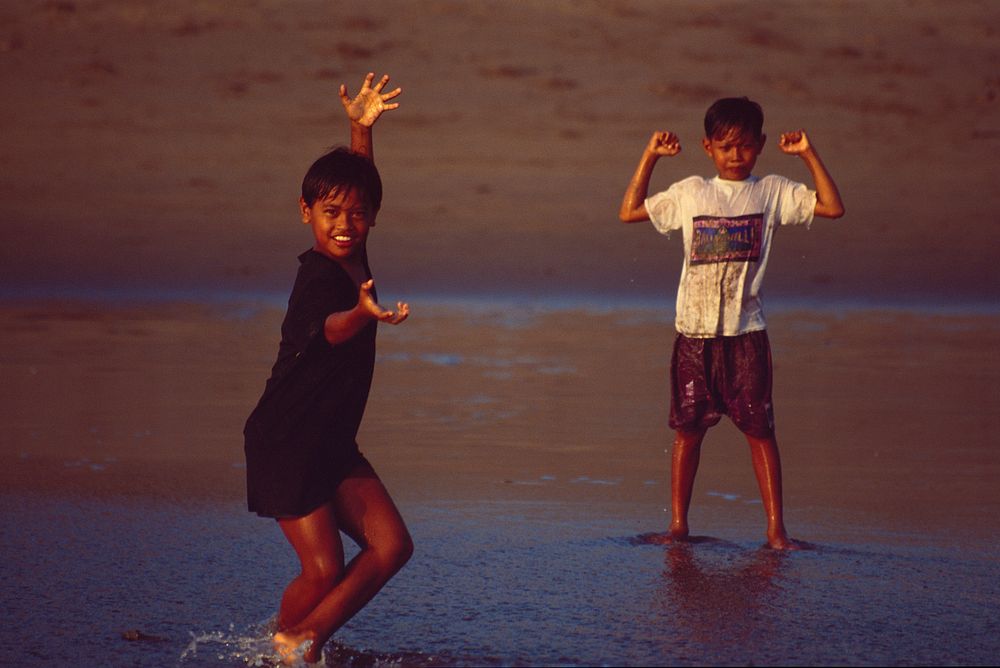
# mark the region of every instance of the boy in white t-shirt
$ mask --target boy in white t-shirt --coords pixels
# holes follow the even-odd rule
[[[689,535],[688,512],[702,444],[707,429],[727,414],[747,438],[767,518],[768,546],[777,549],[794,549],[798,545],[787,535],[783,520],[780,460],[775,434],[771,396],[771,358],[760,294],[774,230],[779,225],[810,224],[814,216],[837,218],[845,213],[838,189],[803,130],[781,134],[778,146],[784,153],[801,157],[812,176],[815,190],[775,174],[759,178],[751,174],[765,143],[762,109],[746,97],[718,99],[706,112],[703,147],[719,174],[709,179],[693,176],[675,183],[666,191],[647,197],[650,176],[659,157],[678,155],[681,149],[677,136],[670,132],[653,133],[623,198],[619,217],[626,223],[650,220],[661,233],[682,229],[685,255],[676,304],[676,337],[671,366],[671,396],[670,427],[676,430],[671,466],[672,514],[669,537],[680,541]]]

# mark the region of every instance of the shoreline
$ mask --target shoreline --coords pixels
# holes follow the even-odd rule
[[[387,73],[405,91],[374,132],[385,198],[368,246],[381,296],[414,308],[405,326],[380,328],[375,380],[358,440],[409,524],[418,550],[406,567],[335,637],[328,665],[992,665],[1000,653],[996,622],[1000,588],[1000,361],[1000,268],[991,251],[1000,239],[996,178],[1000,3],[917,0],[714,3],[699,0],[505,3],[291,0],[245,3],[58,0],[7,4],[0,16],[0,78],[4,82],[0,267],[0,528],[8,577],[0,603],[12,619],[0,633],[0,665],[260,666],[276,664],[266,626],[298,564],[279,527],[245,511],[242,428],[274,361],[282,317],[300,253],[311,243],[297,208],[301,177],[314,157],[349,138],[337,86],[355,91],[366,72]],[[774,358],[774,395],[788,531],[816,548],[790,554],[763,548],[765,523],[745,438],[727,420],[707,434],[691,510],[692,544],[664,546],[642,537],[666,528],[669,487],[668,371],[683,240],[617,220],[622,193],[651,132],[668,129],[681,137],[685,152],[655,167],[651,194],[686,176],[714,173],[699,146],[705,109],[717,98],[744,95],[762,104],[769,141],[755,169],[809,184],[809,170],[777,149],[778,134],[805,126],[844,196],[846,217],[778,233],[768,265],[764,300]]]
[[[0,286],[0,308],[26,306],[31,304],[54,305],[87,304],[108,307],[127,307],[185,305],[237,308],[251,306],[263,309],[284,309],[288,298],[287,291],[219,290],[208,288],[175,289],[135,288],[13,286]],[[480,291],[467,293],[409,292],[400,295],[401,299],[432,308],[470,308],[478,311],[517,308],[541,311],[581,311],[597,313],[669,308],[668,316],[672,322],[676,285],[668,284],[662,294],[582,293],[555,291],[549,294]],[[767,313],[786,313],[794,311],[880,311],[930,313],[945,315],[977,314],[982,315],[1000,315],[1000,303],[988,296],[969,297],[942,294],[929,297],[924,293],[894,297],[883,295],[851,296],[832,293],[812,296],[789,294],[774,295],[768,292],[764,303]]]
[[[658,523],[668,499],[667,370],[673,333],[670,317],[655,311],[542,311],[514,317],[498,306],[473,310],[437,305],[398,328],[381,329],[375,381],[358,441],[399,501],[519,499],[578,504],[624,504]],[[65,302],[0,306],[6,435],[0,446],[0,484],[11,490],[59,494],[147,496],[178,501],[243,499],[242,426],[273,362],[282,310],[264,307],[219,309],[207,304],[110,305]],[[769,320],[775,360],[775,399],[789,529],[795,536],[796,516],[806,525],[829,526],[828,517],[891,530],[988,542],[980,534],[1000,518],[1000,497],[995,488],[1000,458],[992,444],[1000,426],[1000,408],[982,400],[1000,390],[1000,365],[992,357],[1000,342],[1000,315],[862,311],[772,311]],[[745,516],[751,536],[763,522],[744,440],[727,419],[708,434],[692,514],[701,506]]]
[[[375,381],[358,441],[398,506],[417,544],[414,558],[327,648],[327,662],[378,661],[410,665],[617,664],[940,664],[988,661],[997,651],[989,621],[997,591],[1000,455],[993,444],[1000,427],[1000,407],[984,400],[1000,390],[1000,315],[929,316],[921,313],[796,311],[770,314],[778,429],[784,474],[785,521],[791,536],[813,547],[790,555],[765,548],[763,513],[745,442],[727,419],[708,433],[690,514],[693,542],[666,547],[648,539],[668,527],[669,479],[666,379],[673,330],[663,313],[556,311],[514,317],[504,307],[471,310],[440,306],[380,333]],[[0,662],[106,663],[109,654],[134,665],[255,666],[270,661],[272,646],[266,625],[297,565],[276,524],[246,512],[241,429],[274,359],[282,308],[217,308],[207,304],[102,305],[52,302],[0,306],[3,437],[0,444],[0,522],[13,579],[3,599],[19,620],[0,644]],[[59,641],[27,650],[15,635],[20,629]],[[122,638],[130,629],[162,641],[136,643]]]
[[[0,308],[24,308],[32,305],[62,307],[77,305],[116,309],[181,306],[203,307],[216,306],[225,310],[241,312],[245,309],[284,309],[288,298],[287,291],[247,291],[200,289],[181,290],[86,288],[53,288],[34,286],[0,287]],[[628,310],[656,312],[672,325],[675,294],[631,296],[624,294],[590,294],[554,293],[546,296],[522,293],[481,292],[465,294],[417,293],[399,297],[404,301],[432,309],[462,309],[488,313],[506,309],[524,309],[531,313],[574,311],[597,314]],[[1000,315],[1000,302],[987,298],[961,299],[944,296],[928,299],[911,296],[892,298],[881,296],[768,296],[765,300],[765,314],[783,314],[799,311],[845,314],[851,312],[923,313],[944,316],[974,315],[987,317]]]
[[[8,507],[24,504],[50,505],[86,503],[118,508],[147,506],[189,512],[232,510],[233,516],[266,526],[273,521],[246,511],[243,468],[228,461],[151,461],[147,459],[92,461],[86,458],[70,460],[52,456],[16,457],[0,455],[0,483],[5,489],[0,495]],[[607,537],[641,541],[644,536],[665,533],[669,522],[669,487],[667,481],[605,480],[579,476],[544,475],[529,479],[473,476],[451,486],[436,485],[423,487],[404,480],[398,468],[378,459],[375,465],[405,519],[437,511],[459,512],[474,507],[485,517],[491,512],[518,512],[526,524],[572,524],[591,520],[620,527],[621,535]],[[843,547],[947,549],[960,546],[964,556],[992,557],[1000,547],[996,534],[996,512],[988,507],[955,515],[953,524],[945,526],[914,517],[902,521],[896,512],[841,504],[819,506],[816,501],[798,497],[785,505],[786,522],[792,537],[805,542],[809,550]],[[764,519],[758,498],[709,487],[698,490],[691,510],[692,534],[691,546],[707,541],[730,541],[748,548],[765,547]]]

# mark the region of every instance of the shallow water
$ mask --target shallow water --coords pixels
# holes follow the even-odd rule
[[[327,646],[327,665],[511,665],[832,664],[877,665],[993,664],[1000,648],[996,602],[1000,601],[1000,570],[993,546],[956,549],[929,535],[899,543],[894,537],[874,535],[864,544],[821,543],[806,551],[786,555],[762,548],[748,530],[712,517],[715,536],[680,546],[659,545],[641,530],[648,519],[630,516],[627,506],[601,512],[573,503],[441,501],[403,507],[418,548],[412,562]],[[6,579],[0,610],[7,622],[0,633],[0,665],[226,666],[270,664],[266,626],[286,580],[294,575],[294,559],[273,523],[248,515],[239,503],[177,503],[7,494],[0,497],[0,524]],[[799,527],[804,535],[823,535],[823,527]]]

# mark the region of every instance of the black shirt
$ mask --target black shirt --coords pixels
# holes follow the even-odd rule
[[[358,287],[339,263],[312,249],[299,256],[300,265],[282,326],[278,355],[260,400],[247,421],[244,432],[247,461],[248,499],[250,509],[269,516],[303,515],[329,499],[346,471],[358,457],[356,438],[369,393],[374,367],[377,323],[375,319],[349,340],[332,346],[324,336],[325,319],[332,313],[350,310],[358,304]]]

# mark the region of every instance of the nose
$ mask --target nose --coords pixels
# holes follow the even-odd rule
[[[352,217],[345,212],[340,212],[334,217],[333,226],[336,229],[353,229],[353,224]]]

